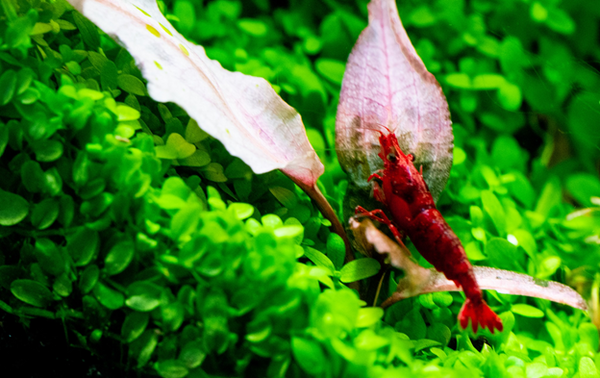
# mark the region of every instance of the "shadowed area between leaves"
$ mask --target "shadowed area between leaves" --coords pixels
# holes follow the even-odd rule
[[[104,342],[98,345],[104,346],[101,351],[103,358],[93,355],[86,349],[70,346],[65,337],[64,329],[61,323],[53,320],[38,318],[30,321],[28,328],[20,323],[17,317],[4,312],[0,312],[0,362],[12,371],[12,376],[24,378],[33,378],[69,376],[80,377],[121,377],[125,378],[138,376],[132,371],[127,372],[116,364],[120,361],[120,348],[116,347],[115,343]],[[76,339],[76,335],[69,333],[69,338]]]

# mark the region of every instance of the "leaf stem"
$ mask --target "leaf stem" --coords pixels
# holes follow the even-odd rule
[[[321,214],[332,223],[333,231],[343,239],[346,249],[346,254],[345,263],[354,260],[354,256],[347,236],[344,228],[340,222],[333,209],[322,193],[318,188],[316,184],[309,186],[297,181],[290,177],[291,179],[295,181],[298,186],[305,191],[310,198],[314,201]]]

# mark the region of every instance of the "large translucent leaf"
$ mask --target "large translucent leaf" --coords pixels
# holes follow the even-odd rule
[[[276,94],[269,83],[263,79],[225,70],[218,62],[208,59],[203,47],[192,44],[177,32],[160,12],[155,0],[68,0],[74,7],[127,49],[135,59],[144,76],[148,81],[148,91],[151,97],[160,102],[174,102],[187,111],[207,133],[220,140],[231,154],[240,158],[257,173],[280,169],[295,181],[311,188],[325,169],[309,143],[299,114]]]
[[[333,210],[317,187],[316,182],[325,169],[308,140],[300,115],[277,95],[269,83],[263,79],[225,70],[218,62],[208,58],[203,47],[192,44],[176,31],[160,12],[155,0],[68,0],[74,7],[127,49],[148,81],[148,92],[153,99],[160,102],[173,102],[185,109],[190,116],[195,119],[203,130],[222,142],[229,153],[240,158],[257,174],[279,169],[287,175],[311,197],[325,217],[331,221],[335,232],[344,238],[345,244],[349,245],[342,227]]]
[[[341,165],[349,175],[352,182],[364,191],[371,190],[367,179],[370,174],[383,167],[382,161],[377,155],[380,150],[377,130],[387,132],[381,125],[388,127],[398,137],[400,146],[405,153],[411,153],[416,156],[415,167],[422,165],[425,179],[433,196],[437,200],[447,181],[452,162],[453,136],[447,102],[437,81],[427,70],[411,43],[401,23],[394,0],[372,0],[369,5],[369,25],[361,34],[348,59],[342,85],[336,121],[336,147]]]
[[[419,265],[411,258],[410,253],[406,248],[393,241],[375,227],[368,218],[360,222],[351,218],[350,223],[356,239],[361,242],[365,250],[374,250],[378,253],[388,255],[391,265],[404,271],[406,275],[399,280],[395,293],[382,303],[382,307],[386,307],[402,299],[428,293],[444,291],[456,291],[460,290],[453,282],[446,279],[443,273],[437,271],[433,268],[427,269]],[[501,293],[534,297],[546,299],[584,310],[587,310],[587,305],[584,299],[572,288],[557,282],[537,279],[527,275],[489,267],[475,266],[473,270],[480,288],[487,290],[495,290]]]

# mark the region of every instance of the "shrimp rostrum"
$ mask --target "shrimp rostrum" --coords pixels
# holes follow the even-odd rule
[[[369,211],[359,206],[355,209],[358,216],[366,216],[388,225],[397,240],[401,240],[400,230],[408,236],[420,254],[448,279],[464,290],[466,300],[458,316],[459,323],[463,329],[467,327],[470,319],[474,332],[480,326],[489,329],[492,333],[496,329],[502,331],[503,327],[500,319],[487,304],[482,297],[482,292],[477,282],[471,265],[460,241],[436,207],[431,194],[421,172],[414,167],[412,155],[403,153],[399,146],[397,138],[393,132],[386,134],[380,133],[381,150],[378,156],[384,161],[384,168],[369,177],[369,182],[376,177],[381,183],[374,182],[374,198],[384,204],[392,215],[391,221],[382,210]]]

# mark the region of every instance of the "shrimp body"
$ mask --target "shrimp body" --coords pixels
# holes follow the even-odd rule
[[[391,132],[386,135],[382,133],[380,137],[381,151],[379,155],[384,163],[384,170],[371,175],[369,179],[378,178],[383,184],[374,183],[374,194],[376,199],[388,207],[392,215],[393,221],[388,220],[381,210],[367,211],[359,207],[356,212],[388,224],[397,239],[401,238],[398,229],[404,231],[422,256],[450,280],[463,289],[467,298],[458,316],[461,327],[466,329],[470,318],[474,332],[480,326],[489,328],[492,333],[496,329],[501,331],[503,327],[500,319],[489,307],[482,298],[482,292],[475,278],[472,267],[460,241],[436,207],[430,192],[423,178],[422,173],[415,168],[412,155],[405,155],[399,147],[396,136]]]

